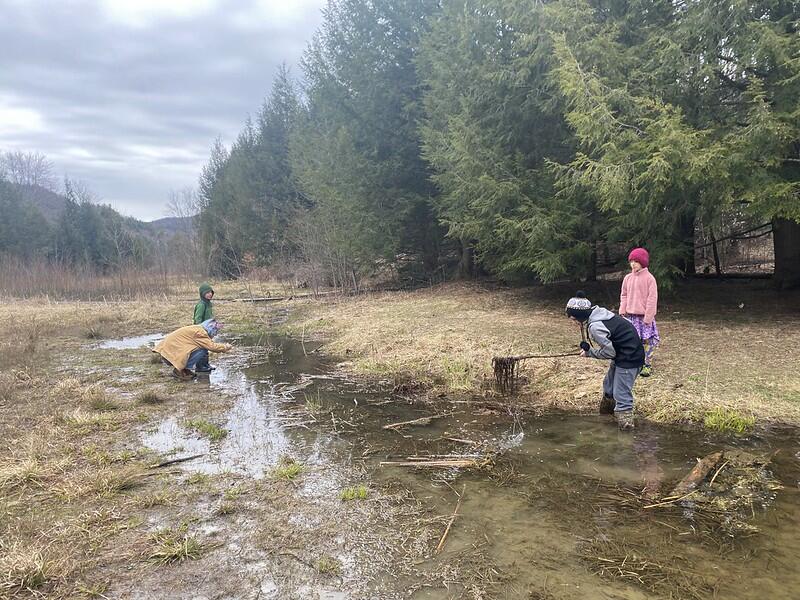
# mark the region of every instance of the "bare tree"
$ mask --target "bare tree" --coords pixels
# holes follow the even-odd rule
[[[181,263],[186,265],[189,271],[197,267],[200,250],[199,238],[197,228],[197,216],[200,206],[197,193],[191,186],[182,189],[171,191],[167,204],[167,211],[170,216],[179,219],[177,235],[173,240],[173,249],[181,255]]]
[[[0,154],[0,176],[15,184],[30,186],[39,186],[52,191],[56,191],[56,181],[54,165],[44,154],[37,152],[7,151]]]

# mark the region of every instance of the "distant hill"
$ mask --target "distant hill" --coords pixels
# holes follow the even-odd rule
[[[194,217],[166,217],[147,222],[142,222],[146,230],[152,233],[164,233],[173,235],[187,231],[191,226]]]
[[[38,209],[49,223],[54,224],[63,212],[66,205],[66,198],[62,195],[37,185],[15,185],[21,197]],[[192,217],[166,217],[147,222],[131,218],[125,219],[135,228],[150,236],[164,234],[171,236],[177,233],[186,231],[191,225]]]
[[[59,194],[37,185],[15,185],[19,193],[22,198],[36,207],[50,224],[56,222],[66,206],[66,198]]]

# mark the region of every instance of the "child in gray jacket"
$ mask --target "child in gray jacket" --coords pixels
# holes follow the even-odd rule
[[[634,326],[627,320],[600,306],[592,305],[584,293],[579,291],[568,301],[565,313],[580,324],[583,340],[581,344],[581,356],[612,361],[603,383],[603,397],[600,404],[600,413],[614,415],[621,430],[634,428],[633,409],[634,399],[632,391],[634,383],[644,364],[644,351],[641,340]],[[592,341],[597,347],[593,347]]]

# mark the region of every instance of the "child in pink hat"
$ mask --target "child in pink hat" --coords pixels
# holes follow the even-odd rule
[[[660,337],[655,319],[657,308],[658,292],[656,279],[649,271],[649,253],[643,248],[633,248],[628,257],[632,273],[627,274],[623,280],[620,298],[619,314],[630,321],[639,334],[645,350],[645,364],[641,372],[641,377],[649,377],[652,373],[652,356],[660,341]]]

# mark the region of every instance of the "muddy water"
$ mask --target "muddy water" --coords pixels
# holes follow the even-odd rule
[[[442,531],[460,493],[463,499],[442,553],[418,564],[416,577],[377,576],[372,597],[387,597],[410,590],[413,598],[491,597],[506,598],[795,598],[800,597],[800,572],[796,567],[800,549],[800,457],[797,431],[783,431],[752,438],[717,437],[644,424],[632,433],[621,433],[604,417],[551,414],[522,417],[506,410],[445,403],[434,410],[446,414],[427,425],[396,431],[382,429],[384,425],[436,414],[433,409],[331,375],[333,366],[313,352],[314,346],[282,338],[238,341],[241,352],[221,359],[216,372],[192,385],[209,385],[233,396],[233,406],[217,423],[230,432],[224,440],[213,445],[183,427],[181,419],[171,418],[142,434],[145,445],[176,456],[205,455],[182,466],[188,470],[208,473],[231,472],[263,478],[283,455],[317,467],[302,482],[301,494],[328,500],[352,480],[352,469],[366,467],[375,486],[403,484],[432,514],[442,516]],[[698,457],[735,446],[760,455],[778,450],[770,469],[784,488],[756,499],[744,517],[758,531],[734,533],[702,519],[691,504],[643,509],[643,503],[630,505],[631,494],[646,490],[655,498],[663,496],[690,470]],[[424,470],[379,464],[418,455],[481,454],[488,448],[504,450],[492,471]],[[420,582],[437,581],[438,585],[422,586]],[[347,567],[349,557],[339,557]]]

